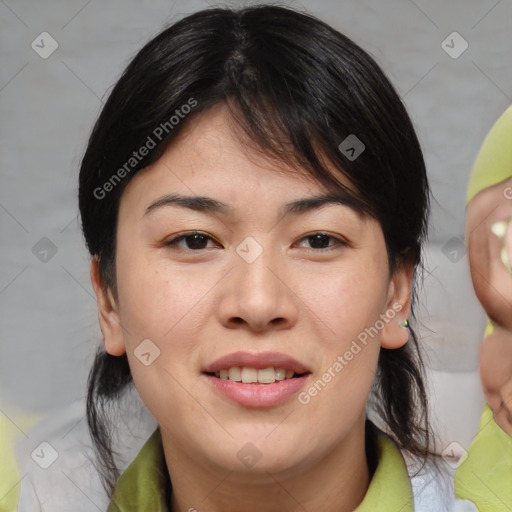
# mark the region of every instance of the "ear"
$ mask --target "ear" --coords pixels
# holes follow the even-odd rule
[[[123,334],[117,304],[110,289],[106,290],[101,280],[99,266],[99,262],[97,256],[92,256],[90,268],[90,274],[91,280],[97,299],[99,321],[104,340],[105,348],[108,353],[115,356],[121,356],[126,352]]]
[[[390,319],[385,325],[381,335],[381,347],[389,349],[396,349],[401,347],[408,342],[410,333],[408,327],[401,327],[400,324],[409,317],[411,310],[411,304],[412,284],[415,265],[411,262],[403,262],[396,270],[390,281],[389,286],[387,307],[385,315]]]

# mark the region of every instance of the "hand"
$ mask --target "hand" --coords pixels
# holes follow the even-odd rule
[[[512,276],[506,264],[512,263],[512,220],[507,224],[495,225],[500,222],[507,221],[512,217],[512,178],[478,192],[468,205],[466,215],[466,236],[471,275],[476,295],[495,327],[495,332],[484,341],[480,355],[480,374],[486,398],[495,415],[497,423],[510,434],[512,430]],[[506,228],[501,241],[495,233],[498,228]]]
[[[493,333],[485,339],[482,345],[480,353],[480,375],[485,395],[488,403],[494,413],[495,419],[499,426],[512,436],[512,333],[498,326]]]

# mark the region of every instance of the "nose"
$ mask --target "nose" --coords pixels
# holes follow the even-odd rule
[[[275,259],[272,260],[268,251],[264,251],[254,262],[248,263],[238,256],[234,254],[234,267],[226,276],[222,282],[221,298],[217,310],[218,317],[221,324],[228,328],[244,328],[251,331],[260,332],[271,330],[289,329],[296,324],[298,317],[298,311],[297,307],[298,299],[291,288],[290,279],[285,272],[283,266],[278,264]]]

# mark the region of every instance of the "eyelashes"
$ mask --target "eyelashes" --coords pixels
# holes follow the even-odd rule
[[[174,248],[186,251],[197,252],[212,248],[222,248],[221,244],[208,234],[200,231],[192,231],[184,233],[164,242],[164,247]],[[306,242],[311,246],[304,248],[316,252],[323,252],[338,248],[349,247],[348,243],[339,237],[332,235],[328,233],[319,231],[308,234],[300,238],[294,245]],[[213,242],[213,247],[209,243]]]
[[[318,232],[302,237],[299,241],[306,240],[313,245],[317,246],[317,247],[310,247],[315,250],[327,250],[333,248],[340,247],[347,247],[348,245],[346,242],[339,238],[324,232]],[[329,242],[334,241],[334,243],[332,246]],[[324,246],[326,241],[328,246]],[[318,245],[322,246],[318,247]]]
[[[180,235],[165,242],[164,245],[168,247],[176,247],[184,249],[194,250],[195,251],[205,249],[204,245],[208,243],[209,240],[215,240],[205,233],[195,231]],[[185,241],[188,247],[183,247],[180,243]],[[215,244],[220,245],[216,241]]]

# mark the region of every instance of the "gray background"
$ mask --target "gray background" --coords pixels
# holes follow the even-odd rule
[[[108,92],[134,53],[164,26],[186,14],[218,3],[202,1],[53,0],[49,1],[0,0],[0,218],[2,250],[0,272],[0,409],[14,423],[25,413],[42,414],[83,397],[92,354],[101,339],[97,319],[96,305],[89,279],[88,256],[83,244],[77,219],[77,180],[79,164],[89,133]],[[429,348],[434,404],[446,429],[468,428],[468,436],[476,428],[482,399],[478,389],[477,354],[486,319],[472,294],[464,245],[464,215],[466,186],[474,158],[487,131],[512,101],[512,2],[508,0],[461,0],[457,1],[363,0],[337,1],[319,0],[286,3],[304,9],[334,25],[372,54],[388,74],[402,96],[416,126],[424,150],[435,201],[427,260],[428,272],[422,296],[422,313],[424,344]],[[440,45],[454,30],[461,34],[470,47],[456,59],[448,55]],[[47,60],[40,57],[30,45],[45,30],[58,42],[58,48]],[[57,252],[41,262],[34,247],[44,236],[52,241]],[[459,244],[457,262],[446,257],[446,243]],[[242,2],[225,2],[229,6],[239,6]]]

